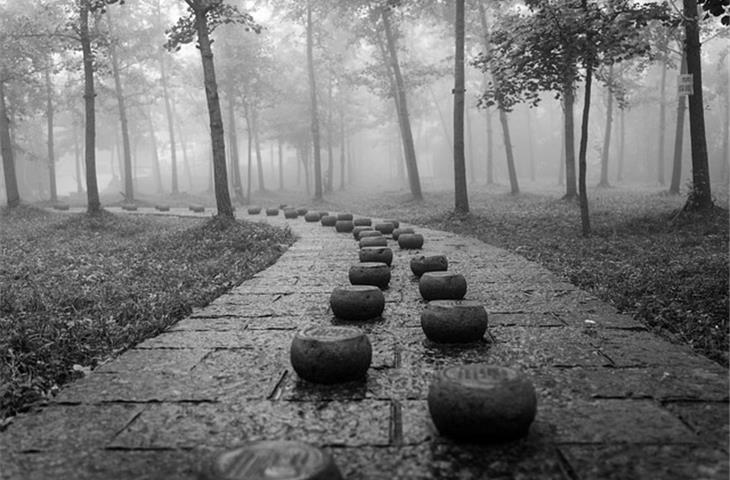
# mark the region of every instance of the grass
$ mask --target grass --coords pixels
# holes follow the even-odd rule
[[[587,239],[580,236],[580,214],[576,203],[561,200],[558,191],[510,196],[503,188],[471,188],[470,193],[471,213],[460,217],[453,213],[453,193],[429,192],[423,202],[413,202],[407,194],[393,192],[374,195],[337,195],[330,200],[341,208],[381,217],[393,217],[436,228],[473,236],[533,260],[613,305],[620,311],[632,314],[651,329],[675,342],[689,345],[699,353],[723,365],[728,366],[728,210],[719,208],[705,216],[677,215],[685,199],[654,192],[640,192],[622,189],[599,189],[591,192],[590,201],[593,235]]]
[[[81,375],[100,361],[127,349],[144,339],[155,335],[190,313],[192,308],[204,305],[275,261],[293,238],[289,232],[259,224],[165,217],[136,217],[104,213],[96,217],[55,214],[29,207],[0,212],[0,400],[0,419],[21,411],[57,390],[58,386]]]

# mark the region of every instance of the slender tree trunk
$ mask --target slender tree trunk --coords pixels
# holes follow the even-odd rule
[[[575,155],[574,132],[574,118],[573,114],[574,98],[574,93],[572,85],[565,85],[563,92],[564,116],[565,144],[565,162],[566,184],[566,193],[563,199],[575,199],[578,195],[576,185]]]
[[[306,144],[302,149],[302,153],[301,157],[304,173],[304,177],[307,196],[311,194],[311,190],[310,185],[311,185],[309,165],[310,161],[310,145]]]
[[[471,116],[469,110],[468,106],[465,110],[465,120],[466,136],[466,140],[468,147],[467,151],[468,153],[467,158],[467,162],[469,174],[469,182],[472,184],[476,183],[476,171],[474,151],[473,144],[473,140]]]
[[[85,154],[87,197],[87,212],[92,215],[99,213],[101,209],[96,173],[95,152],[95,103],[93,54],[91,47],[91,41],[88,24],[89,10],[89,0],[82,0],[80,4],[80,38],[82,49],[84,72],[85,126]]]
[[[310,92],[311,126],[312,139],[314,150],[314,200],[322,200],[322,183],[321,160],[320,137],[319,117],[317,103],[317,97],[313,53],[313,36],[312,13],[311,0],[307,0],[307,23],[306,27],[307,41],[307,62]]]
[[[327,139],[328,161],[328,171],[327,169],[325,192],[333,192],[333,171],[334,167],[333,148],[333,136],[332,113],[332,80],[330,77],[328,84],[328,94],[327,117]]]
[[[519,186],[516,171],[513,153],[513,149],[511,143],[511,138],[507,115],[502,109],[498,109],[499,119],[502,127],[506,158],[510,183],[511,194],[514,195],[519,194]]]
[[[247,178],[246,201],[247,205],[251,203],[252,177],[252,161],[253,139],[253,122],[251,118],[251,112],[248,104],[244,104],[244,111],[247,123]]]
[[[677,114],[675,128],[674,148],[673,157],[672,175],[670,183],[669,194],[676,195],[680,194],[680,185],[682,173],[682,152],[683,148],[684,124],[686,108],[686,97],[679,94],[677,102]],[[682,54],[680,73],[685,74],[687,70],[686,54]]]
[[[391,26],[387,7],[381,9],[381,13],[386,39],[386,43],[392,70],[396,82],[397,98],[400,112],[399,121],[401,132],[401,137],[404,143],[404,152],[409,181],[410,190],[415,200],[421,201],[423,197],[422,194],[413,138],[408,112],[404,82],[401,73],[397,55],[397,50],[394,37]]]
[[[494,185],[494,159],[493,154],[494,148],[492,118],[491,108],[485,108],[486,130],[486,171],[486,179],[487,185]]]
[[[559,166],[558,185],[562,187],[565,183],[565,144],[566,146],[565,137],[565,129],[561,126],[561,149],[560,153]],[[564,124],[564,118],[563,121]]]
[[[445,119],[444,113],[432,88],[429,85],[428,89],[437,112],[439,121],[446,144],[453,150],[453,141]]]
[[[202,61],[206,96],[210,120],[210,128],[212,147],[215,193],[218,215],[222,217],[233,218],[233,210],[228,187],[225,150],[224,131],[215,74],[213,55],[209,38],[206,14],[202,12],[195,12],[195,23],[198,36],[198,43]]]
[[[278,138],[278,163],[279,169],[278,167],[279,173],[279,190],[282,191],[284,190],[283,156],[283,143],[281,139],[282,138]]]
[[[582,235],[586,237],[590,235],[591,231],[587,197],[586,180],[586,172],[587,168],[586,161],[588,133],[588,127],[593,70],[591,66],[586,66],[586,73],[583,112],[582,116],[581,131],[578,165],[579,167],[579,177],[578,181],[582,231]]]
[[[666,125],[666,89],[667,63],[666,59],[663,59],[661,67],[660,100],[659,117],[658,147],[657,166],[657,180],[660,186],[665,186],[665,147]]]
[[[172,111],[172,103],[170,97],[167,75],[164,60],[163,53],[159,54],[159,63],[161,75],[161,81],[166,114],[168,126],[168,134],[170,150],[171,172],[171,192],[174,196],[179,193],[177,165],[175,132],[174,123],[174,117]]]
[[[707,148],[705,130],[701,64],[701,45],[699,35],[698,5],[696,0],[683,0],[685,23],[685,49],[687,61],[688,73],[693,75],[693,93],[689,97],[689,111],[692,160],[692,190],[685,205],[685,209],[701,211],[711,209],[713,205],[709,175]]]
[[[465,161],[464,136],[464,94],[465,90],[464,71],[464,0],[455,0],[455,20],[454,25],[455,37],[454,98],[454,142],[453,146],[454,158],[455,192],[455,211],[462,213],[469,213],[469,207]]]
[[[125,202],[134,203],[134,190],[132,174],[132,166],[129,131],[125,98],[121,78],[119,62],[113,37],[109,45],[109,50],[115,89],[115,95],[117,100],[122,139],[122,147],[124,170],[124,178]],[[110,31],[113,31],[113,25],[109,11],[107,11],[107,18],[109,21]]]
[[[528,154],[530,176],[530,180],[534,182],[536,178],[536,169],[534,153],[533,142],[532,124],[532,120],[529,107],[526,111],[526,122]]]
[[[625,158],[625,113],[626,113],[624,108],[620,108],[619,121],[619,134],[618,157],[617,182],[623,182],[623,171]]]
[[[251,110],[252,126],[252,131],[254,142],[257,164],[258,191],[262,192],[266,192],[262,157],[259,138],[258,121],[258,112],[256,108],[252,106]]]
[[[598,186],[601,187],[610,187],[608,175],[608,167],[610,151],[613,115],[613,94],[607,86],[606,91],[608,97],[606,105],[606,118],[602,151],[601,156],[601,169],[600,180]],[[612,80],[613,66],[609,66],[609,78]]]
[[[182,131],[181,123],[175,111],[173,105],[172,112],[172,116],[174,128],[173,132],[180,140],[180,145],[183,157],[183,165],[187,179],[188,187],[190,192],[194,191],[193,182],[193,177],[187,149],[187,143]],[[177,171],[174,172],[177,176]]]
[[[730,127],[730,69],[727,68],[730,66],[730,47],[728,47],[725,58],[725,81],[723,93],[724,97],[724,112],[723,125],[721,163],[722,161],[721,178],[723,184],[727,185],[730,174],[730,151],[729,147]]]
[[[10,122],[7,109],[5,95],[5,82],[0,79],[0,147],[3,159],[3,166],[6,194],[8,208],[12,208],[17,207],[20,203],[20,198],[17,180],[14,155],[10,131]],[[3,71],[3,78],[5,76]]]
[[[74,154],[75,164],[75,169],[77,189],[77,194],[82,194],[83,192],[82,172],[81,165],[81,149],[79,144],[78,131],[76,123],[74,121],[73,128]]]
[[[154,172],[155,172],[156,192],[159,194],[163,193],[162,175],[158,151],[158,147],[155,127],[152,116],[153,115],[152,111],[149,111],[147,116],[150,132],[150,137],[152,152]]]
[[[227,84],[228,88],[227,102],[228,110],[228,128],[230,160],[232,171],[231,171],[233,187],[235,197],[239,202],[243,201],[242,182],[240,172],[237,131],[235,116],[235,107],[233,87],[233,82],[229,75]]]
[[[345,190],[346,159],[346,142],[345,133],[344,114],[344,110],[340,105],[339,112],[339,122],[340,152],[340,190]]]
[[[49,175],[50,197],[51,202],[57,202],[57,190],[55,164],[54,141],[54,117],[53,94],[53,86],[50,74],[50,61],[49,65],[45,72],[45,80],[47,96],[46,114],[47,120],[47,143],[48,161]]]

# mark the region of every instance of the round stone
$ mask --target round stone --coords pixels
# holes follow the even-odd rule
[[[409,233],[403,233],[398,238],[398,244],[401,249],[418,249],[423,248],[424,238],[421,234]]]
[[[364,247],[359,250],[359,258],[360,262],[377,262],[384,263],[389,266],[392,264],[393,258],[393,251],[388,247],[377,246],[373,247]]]
[[[308,213],[308,209],[306,208],[299,208],[297,209],[297,213],[299,216],[303,216],[307,214]]]
[[[448,268],[448,262],[446,256],[442,255],[430,255],[432,256],[417,255],[412,258],[410,262],[410,267],[413,273],[418,277],[427,272],[442,271],[446,271]]]
[[[373,221],[369,218],[355,218],[353,221],[355,226],[371,226]]]
[[[353,231],[354,225],[353,227],[353,222],[350,220],[337,220],[335,224],[335,229],[337,232],[344,233],[348,233]]]
[[[442,435],[461,440],[492,442],[513,440],[526,435],[536,415],[537,405],[536,391],[528,378],[518,371],[505,367],[482,364],[473,364],[447,368],[439,373],[430,385],[427,400],[430,414],[435,425]]]
[[[352,285],[371,285],[383,289],[387,288],[391,278],[391,271],[389,267],[386,263],[374,262],[362,262],[357,264],[352,265],[349,270],[349,279]]]
[[[467,289],[466,281],[463,275],[446,271],[438,271],[434,272],[426,272],[420,277],[419,284],[419,291],[422,297],[427,301],[443,299],[450,300],[448,299],[459,300],[465,296]]]
[[[375,231],[371,228],[373,227],[365,226],[354,226],[352,232],[355,239],[355,240],[359,240],[360,238],[360,234],[361,232],[370,231]]]
[[[374,229],[380,232],[384,235],[392,234],[393,230],[395,229],[395,225],[393,223],[387,222],[382,222],[384,223],[379,223],[374,226]]]
[[[387,246],[387,239],[382,236],[378,237],[363,237],[359,242],[359,248],[367,247],[378,246],[383,246],[383,247]]]
[[[362,379],[365,375],[371,363],[372,355],[372,349],[369,339],[359,328],[340,326],[312,326],[299,331],[293,339],[290,351],[291,364],[298,375],[303,379],[311,382],[323,384],[330,384]]]
[[[399,228],[400,224],[401,223],[397,220],[393,219],[385,219],[384,218],[383,223],[390,223],[394,225],[394,228]]]
[[[463,343],[476,342],[483,338],[488,326],[488,315],[483,305],[478,302],[470,300],[435,300],[428,303],[421,314],[421,326],[427,338],[438,343]]]
[[[252,206],[247,209],[248,214],[251,215],[256,215],[260,214],[261,210],[261,207],[256,206]]]
[[[372,237],[383,237],[382,233],[373,229],[372,227],[367,227],[370,228],[367,230],[363,230],[359,235],[359,236],[358,240],[362,240],[363,238]]]
[[[316,222],[320,221],[321,218],[318,212],[309,212],[304,215],[304,217],[306,222]]]
[[[328,215],[321,217],[320,221],[322,226],[334,227],[336,224],[337,220],[336,216],[332,215]]]
[[[167,205],[157,205],[156,204],[155,209],[162,212],[166,212],[170,210],[170,207]]]
[[[278,216],[279,212],[279,209],[277,208],[267,208],[266,211],[266,215],[269,216]]]
[[[205,209],[204,206],[200,205],[190,205],[188,210],[198,213],[204,212]]]
[[[298,214],[297,210],[296,210],[292,208],[286,208],[284,211],[284,217],[287,219],[294,219],[298,218],[299,214]]]
[[[404,227],[402,228],[398,227],[393,230],[392,235],[394,240],[398,240],[399,236],[402,234],[407,234],[407,233],[411,234],[415,233],[414,229],[409,227]]]
[[[351,285],[353,286],[338,287],[334,289],[330,297],[330,305],[335,316],[343,320],[362,321],[379,317],[384,310],[385,304],[385,299],[383,294],[378,287],[367,285]]]
[[[199,478],[205,480],[342,480],[342,476],[333,459],[328,453],[303,442],[275,440],[277,441],[262,441],[245,444],[235,448],[218,453],[208,461],[204,465]]]
[[[340,213],[338,214],[337,215],[337,220],[340,221],[340,220],[351,221],[353,220],[353,215],[349,213]]]

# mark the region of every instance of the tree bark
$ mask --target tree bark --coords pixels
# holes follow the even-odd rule
[[[455,0],[455,38],[454,97],[454,110],[453,125],[454,137],[453,141],[455,188],[455,211],[461,213],[469,213],[469,206],[466,175],[464,139],[464,94],[465,90],[464,69],[464,0]]]
[[[682,173],[682,152],[683,148],[684,124],[686,108],[686,97],[680,94],[677,101],[677,114],[675,128],[674,148],[673,157],[672,175],[669,190],[669,194],[674,195],[679,195],[680,191],[680,185]],[[686,54],[682,54],[680,73],[685,74],[687,70]]]
[[[575,160],[574,127],[574,121],[573,108],[575,99],[572,85],[565,85],[563,92],[565,144],[565,162],[566,184],[566,193],[563,199],[573,199],[577,197]]]
[[[666,59],[663,59],[661,67],[660,98],[658,142],[657,167],[657,180],[660,186],[665,186],[665,158],[664,160],[665,150],[666,122],[666,89],[667,63]]]
[[[505,111],[501,109],[498,109],[499,119],[502,127],[503,135],[503,140],[505,144],[505,149],[506,159],[510,184],[510,192],[513,196],[520,193],[516,171],[513,153],[513,149],[511,143],[511,138],[507,115]]]
[[[155,131],[155,127],[152,116],[153,114],[151,110],[150,110],[147,115],[151,145],[156,185],[156,192],[159,194],[163,193],[163,189],[161,168],[159,159],[157,139]]]
[[[327,117],[327,139],[328,161],[328,166],[326,180],[325,191],[331,193],[333,190],[333,171],[334,167],[333,148],[333,136],[332,113],[332,89],[332,80],[330,77],[328,85],[328,94]]]
[[[53,86],[50,74],[50,61],[48,67],[44,72],[47,97],[46,111],[47,123],[47,143],[48,161],[49,175],[50,197],[51,202],[57,202],[57,190],[55,164],[54,139],[54,116],[53,93]]]
[[[95,103],[93,54],[92,52],[88,21],[90,5],[87,0],[82,0],[80,4],[80,41],[82,48],[84,79],[85,121],[85,158],[87,193],[87,213],[93,215],[98,214],[101,210],[96,172],[95,155]]]
[[[608,175],[608,169],[613,117],[613,94],[608,86],[606,88],[607,97],[606,108],[606,120],[604,130],[604,134],[603,145],[601,155],[601,169],[600,180],[598,186],[606,188],[610,186]],[[613,66],[609,66],[609,79],[613,79]]]
[[[623,181],[623,173],[625,150],[625,109],[620,107],[619,122],[619,136],[618,155],[617,164],[618,162],[617,175],[617,182]]]
[[[251,110],[252,126],[252,131],[254,142],[257,164],[258,192],[266,192],[262,157],[259,138],[258,119],[258,112],[256,108],[252,106]]]
[[[346,141],[345,134],[344,113],[344,109],[340,105],[339,112],[339,122],[340,152],[340,190],[345,190],[346,159]]]
[[[579,176],[578,181],[581,218],[582,234],[585,238],[590,235],[591,231],[587,197],[586,180],[587,167],[586,162],[588,131],[588,127],[593,71],[592,66],[588,65],[586,71],[583,112],[582,117],[578,164],[579,168]]]
[[[473,137],[471,116],[469,112],[469,107],[465,107],[465,121],[467,153],[466,158],[469,175],[469,182],[472,184],[476,183],[476,170],[473,143]]]
[[[198,36],[198,44],[202,60],[206,97],[208,107],[213,160],[214,186],[218,215],[222,217],[233,218],[233,210],[227,183],[226,159],[225,150],[224,131],[214,66],[213,55],[208,30],[206,11],[195,11],[195,24]]]
[[[14,155],[10,131],[10,122],[7,109],[5,97],[5,82],[0,79],[0,147],[3,159],[3,166],[6,194],[8,208],[16,208],[20,203],[20,198],[17,180]]]
[[[228,93],[227,97],[228,115],[228,135],[230,158],[232,181],[235,198],[240,202],[243,201],[242,182],[240,172],[237,131],[235,117],[235,105],[232,79],[229,74],[227,81]]]
[[[176,150],[176,144],[174,122],[168,83],[167,75],[162,51],[158,59],[161,75],[161,79],[168,129],[168,135],[170,150],[171,172],[171,193],[176,196],[179,192]]]
[[[390,62],[396,85],[398,107],[400,112],[399,121],[404,150],[407,171],[408,175],[410,190],[415,200],[420,201],[423,199],[413,139],[405,94],[405,87],[398,60],[396,45],[389,18],[388,7],[381,8],[381,16],[386,37],[386,43]]]
[[[703,103],[701,60],[701,46],[699,35],[698,5],[696,0],[683,0],[685,23],[685,45],[688,73],[693,75],[693,94],[689,96],[689,111],[692,164],[692,190],[684,207],[689,210],[702,211],[711,209],[714,205],[712,200],[709,174]]]
[[[725,55],[725,80],[723,93],[724,97],[724,110],[723,127],[721,161],[722,162],[721,177],[723,184],[727,185],[730,174],[730,148],[729,150],[730,136],[730,70],[726,67],[730,66],[730,47],[728,47]]]
[[[530,180],[534,182],[536,178],[536,169],[533,144],[532,126],[531,109],[527,107],[526,112],[526,130],[527,134],[528,158],[529,164]]]
[[[278,147],[278,163],[279,169],[278,167],[279,173],[279,190],[282,191],[284,190],[284,184],[283,161],[283,143],[280,137],[277,139]]]
[[[307,22],[306,29],[307,41],[306,50],[310,92],[311,126],[311,130],[314,153],[314,200],[322,200],[322,182],[321,161],[320,138],[319,117],[317,103],[316,81],[315,78],[313,52],[313,36],[312,13],[311,0],[307,0]]]
[[[122,148],[124,171],[125,202],[134,203],[134,191],[132,173],[132,166],[130,142],[126,105],[121,78],[119,63],[114,39],[111,39],[109,47],[110,56],[115,89],[115,95],[117,100],[122,139]],[[113,28],[110,13],[107,12],[110,27],[110,31]]]
[[[78,132],[76,124],[74,120],[73,127],[74,154],[75,164],[75,169],[77,189],[77,194],[82,194],[83,192],[82,174],[81,165],[81,149],[79,143]]]
[[[247,178],[246,201],[247,205],[251,203],[252,177],[252,166],[253,132],[253,122],[251,118],[251,113],[248,104],[244,103],[244,111],[247,123]]]

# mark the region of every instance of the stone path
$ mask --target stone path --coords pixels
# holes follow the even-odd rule
[[[285,220],[281,216],[257,218],[278,225],[288,224],[300,238],[277,263],[158,336],[144,342],[62,390],[54,402],[36,413],[19,416],[0,436],[0,479],[194,479],[199,462],[213,451],[248,440],[296,438],[330,450],[347,479],[487,478],[562,479],[728,479],[728,370],[654,336],[636,322],[528,260],[472,239],[440,231],[417,228],[426,238],[424,253],[447,253],[452,270],[464,274],[469,286],[467,298],[482,301],[491,315],[487,341],[477,346],[454,348],[428,344],[420,328],[421,302],[416,282],[407,265],[412,253],[394,248],[393,275],[382,320],[364,325],[375,350],[366,383],[324,387],[299,382],[289,363],[289,347],[295,331],[305,325],[338,323],[329,312],[328,297],[335,286],[348,284],[347,269],[358,260],[354,237],[302,220]],[[430,376],[444,366],[481,361],[517,367],[532,377],[538,392],[538,416],[526,439],[504,445],[463,445],[439,437],[430,421],[425,400]]]

